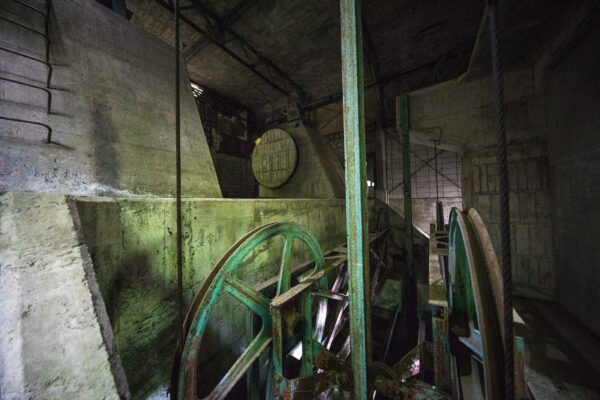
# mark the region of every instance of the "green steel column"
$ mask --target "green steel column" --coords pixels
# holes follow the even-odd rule
[[[411,174],[410,151],[410,114],[409,97],[406,93],[400,96],[400,108],[402,124],[403,153],[404,205],[406,228],[406,236],[407,266],[411,275],[413,272],[413,259],[412,208]]]
[[[354,399],[368,399],[367,366],[370,362],[371,350],[370,303],[369,288],[368,237],[365,138],[364,105],[363,56],[360,0],[341,0],[341,32],[344,132],[346,200],[346,219],[348,252],[350,315],[350,328],[351,358],[353,373]]]

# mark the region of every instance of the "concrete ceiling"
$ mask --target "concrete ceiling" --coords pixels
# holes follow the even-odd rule
[[[181,43],[191,79],[252,109],[264,118],[281,111],[288,100],[284,92],[294,94],[299,86],[309,102],[341,91],[341,80],[339,2],[335,0],[272,1],[268,0],[182,0],[183,5],[200,4],[203,8],[182,11],[191,24],[181,23]],[[365,31],[365,50],[368,54],[365,67],[365,82],[375,80],[368,63],[377,65],[379,79],[386,81],[392,96],[402,91],[456,77],[465,71],[471,57],[485,6],[483,0],[432,0],[427,2],[415,0],[370,0],[363,3],[363,20]],[[502,21],[508,35],[507,44],[521,48],[511,59],[521,61],[531,51],[522,35],[528,35],[539,41],[569,2],[556,0],[545,2],[525,0],[505,2],[509,5]],[[170,44],[174,44],[173,15],[167,6],[167,0],[127,0],[127,6],[133,13],[132,20]],[[488,53],[480,50],[476,64],[482,70],[487,70]],[[242,63],[252,66],[263,78]],[[197,30],[208,32],[209,39]]]

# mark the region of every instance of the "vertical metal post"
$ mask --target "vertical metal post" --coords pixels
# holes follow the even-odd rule
[[[178,302],[179,312],[178,316],[179,334],[180,343],[184,344],[183,331],[183,307],[182,246],[182,223],[181,200],[181,167],[180,144],[180,66],[179,9],[179,0],[174,0],[175,45],[175,115],[176,137],[176,205],[177,213],[176,217],[177,221],[177,263],[178,285]]]
[[[376,152],[376,198],[388,203],[387,194],[388,190],[387,179],[387,170],[386,147],[386,134],[384,130],[379,130],[376,135],[376,141],[377,145]]]
[[[407,93],[400,96],[400,109],[402,121],[403,156],[403,175],[404,181],[403,185],[404,191],[404,208],[406,228],[405,232],[406,236],[405,242],[407,255],[406,260],[409,274],[413,274],[413,253],[412,210],[412,196],[410,150],[410,114],[409,97]]]
[[[431,306],[432,316],[432,322],[434,366],[434,381],[437,388],[448,393],[452,393],[451,358],[449,336],[449,308],[432,305],[434,306]]]
[[[363,56],[360,0],[341,0],[341,18],[342,73],[343,93],[345,166],[346,200],[346,218],[349,279],[351,360],[353,372],[354,399],[366,400],[368,396],[367,367],[370,363],[371,351],[370,352],[371,341],[369,279],[368,236],[366,172],[365,137],[364,106]]]
[[[500,54],[500,39],[498,29],[497,0],[490,0],[488,4],[489,8],[489,16],[493,75],[495,86],[494,95],[496,114],[497,136],[497,158],[499,179],[500,209],[501,253],[503,288],[503,303],[504,313],[503,317],[504,333],[504,369],[505,389],[504,398],[508,400],[514,399],[515,395],[513,319],[511,253],[509,195],[508,190],[509,186],[508,181],[507,151],[505,125],[502,72]]]
[[[438,180],[438,176],[437,151],[437,146],[438,140],[434,139],[434,150],[435,168],[435,172],[436,192],[436,207],[439,200],[439,193]]]

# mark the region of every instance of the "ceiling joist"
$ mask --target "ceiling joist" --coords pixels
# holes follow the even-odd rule
[[[242,37],[230,28],[231,25],[252,2],[252,0],[241,0],[222,18],[199,0],[192,0],[193,6],[188,8],[198,10],[208,19],[212,19],[215,23],[216,30],[223,33],[219,35],[212,34],[185,16],[180,13],[180,20],[202,35],[209,42],[213,44],[257,76],[275,90],[288,97],[296,94],[300,102],[304,101],[305,93],[303,89],[283,71],[250,44]],[[224,32],[230,35],[239,45],[243,50],[243,55],[239,55],[224,43],[223,36]],[[193,44],[185,54],[186,58],[190,58],[200,50],[205,41],[201,39]],[[174,8],[172,4],[164,0],[154,0],[164,8],[174,14]]]

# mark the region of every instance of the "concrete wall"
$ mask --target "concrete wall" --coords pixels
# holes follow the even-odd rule
[[[548,181],[548,156],[546,142],[546,117],[543,98],[536,93],[534,71],[532,65],[505,71],[505,96],[507,139],[509,146],[509,168],[513,279],[519,293],[534,297],[555,298],[556,275],[555,271],[551,235],[552,214]],[[455,80],[411,93],[410,99],[411,115],[411,135],[418,141],[425,142],[432,138],[440,139],[442,148],[460,151],[462,160],[462,195],[464,208],[473,207],[478,210],[487,226],[498,256],[500,251],[498,189],[495,153],[495,113],[493,103],[493,85],[490,75],[480,79],[463,81]]]
[[[595,18],[588,25],[594,28],[583,36],[572,33],[580,31],[580,27],[574,26],[562,48],[568,51],[546,74],[545,95],[548,123],[549,166],[551,187],[553,223],[553,245],[555,250],[557,270],[557,290],[560,303],[600,336],[600,319],[596,316],[600,305],[600,92],[600,54],[597,49],[600,38],[600,19],[597,12]]]
[[[80,240],[66,200],[60,195],[16,194],[9,193],[0,197],[0,398],[7,399],[44,398],[77,399],[109,399],[128,398],[127,384],[118,356],[114,351],[110,327],[87,250]]]
[[[556,275],[552,244],[552,210],[550,204],[550,195],[546,146],[542,142],[510,145],[508,149],[509,159],[509,193],[511,232],[511,250],[513,274],[513,280],[517,286],[517,293],[532,297],[554,298],[556,294]],[[478,210],[485,222],[497,254],[500,259],[500,223],[498,173],[495,149],[486,152],[470,153],[463,158],[464,172],[464,192],[463,204],[467,207],[473,207]]]
[[[167,199],[140,200],[80,198],[77,204],[86,240],[114,333],[116,347],[120,355],[133,397],[143,398],[168,381],[175,347],[177,310],[176,301],[177,280],[175,226],[175,202]],[[190,199],[183,202],[185,311],[212,267],[233,243],[253,228],[270,222],[281,221],[294,221],[304,226],[316,236],[324,251],[345,242],[345,209],[343,200],[212,200]],[[211,375],[217,377],[219,370],[237,357],[244,330],[245,311],[236,302],[226,302],[218,308],[222,320],[210,322],[209,346],[202,353],[203,366],[213,369]],[[282,241],[274,240],[267,245],[261,246],[244,276],[250,283],[263,281],[277,273]],[[294,261],[304,261],[308,256],[307,250],[297,245],[298,254]]]
[[[413,92],[410,99],[411,141],[426,143],[432,138],[440,139],[440,147],[464,153],[477,152],[496,145],[495,111],[493,103],[493,83],[490,75],[478,79],[454,80]],[[536,95],[534,69],[531,65],[527,65],[504,71],[504,85],[507,138],[510,143],[521,143],[545,136],[545,123],[543,99]]]
[[[275,189],[270,189],[260,185],[259,192],[260,197],[269,198],[344,198],[345,194],[344,181],[344,172],[342,167],[325,139],[310,128],[303,125],[290,129],[287,125],[281,128],[287,131],[295,141],[298,151],[298,161],[296,171],[284,185]]]
[[[42,127],[0,120],[0,192],[11,190],[28,190],[77,194],[173,195],[175,190],[174,115],[174,49],[95,1],[54,0],[51,8],[50,57],[54,72],[52,76],[52,115],[46,112],[46,95],[40,91],[0,80],[0,115],[47,123],[53,130],[53,144],[43,144],[47,132]],[[181,96],[182,156],[182,188],[184,196],[221,197],[219,186],[203,130],[193,98],[186,70],[182,68]],[[0,69],[3,77],[45,86],[46,69],[44,65],[3,51],[0,60]],[[42,37],[5,21],[0,21],[0,38],[3,46],[43,59],[45,46]],[[43,21],[32,11],[13,2],[4,5],[24,15],[22,19],[4,10],[2,14],[43,31]]]

